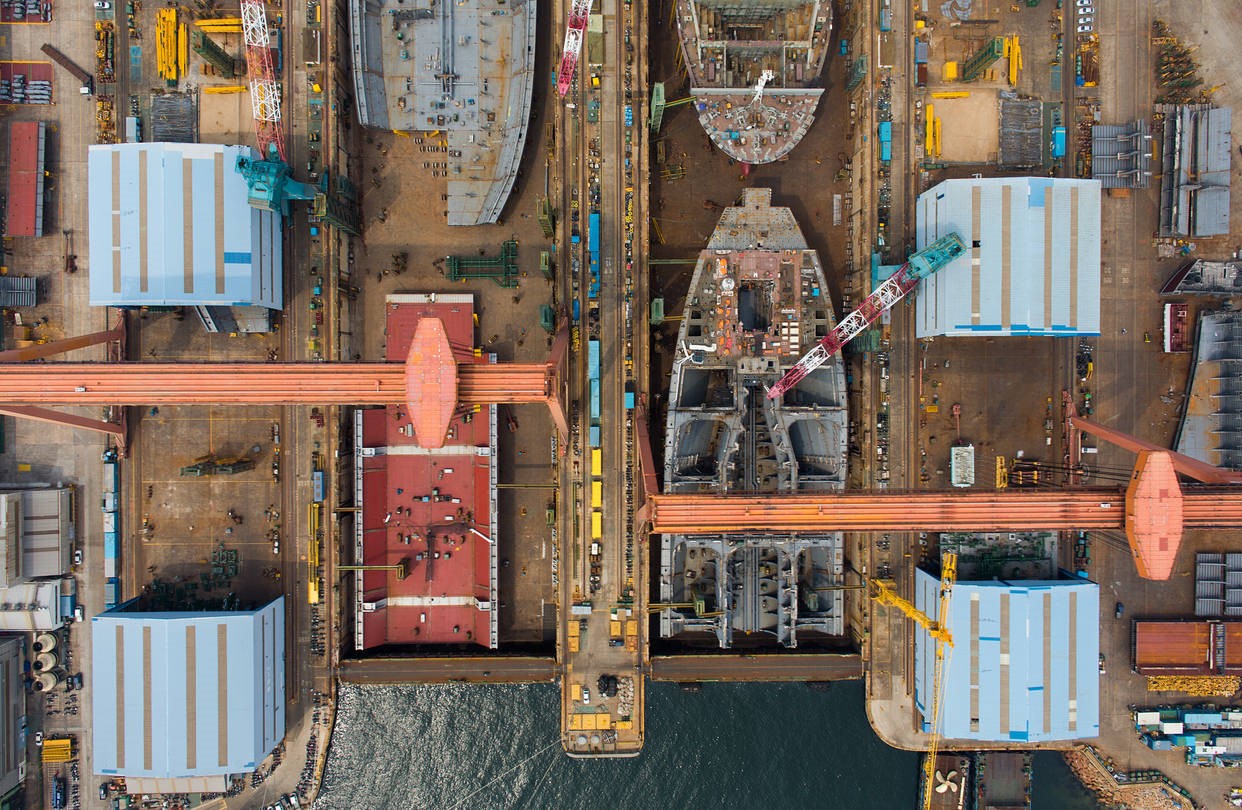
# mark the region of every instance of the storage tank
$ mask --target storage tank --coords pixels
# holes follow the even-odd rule
[[[34,669],[39,672],[44,672],[52,670],[57,666],[58,660],[56,656],[49,652],[40,652],[36,658],[34,664]]]
[[[40,633],[36,638],[33,647],[34,653],[49,652],[57,648],[57,639],[55,635],[51,633]]]
[[[55,675],[50,672],[43,672],[36,676],[33,687],[35,692],[47,692],[52,690],[59,684],[59,680]]]

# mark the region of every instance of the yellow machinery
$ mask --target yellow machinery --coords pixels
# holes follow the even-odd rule
[[[871,598],[880,604],[896,608],[926,631],[935,645],[929,740],[924,765],[924,779],[922,803],[924,810],[930,808],[935,780],[936,761],[940,740],[940,724],[943,699],[943,674],[953,643],[952,636],[947,627],[948,610],[952,588],[957,578],[957,554],[945,551],[941,556],[941,573],[937,617],[934,621],[908,600],[898,595],[893,582],[875,579],[869,580]]]
[[[65,763],[70,761],[74,758],[73,745],[71,738],[46,738],[42,748],[42,761],[46,763]]]
[[[995,487],[998,489],[1004,489],[1008,487],[1009,483],[1009,470],[1004,456],[996,456],[996,482]]]
[[[699,598],[694,601],[686,603],[649,603],[647,609],[649,613],[657,613],[667,609],[693,609],[697,618],[710,618],[723,615],[723,611],[706,611],[705,599]]]

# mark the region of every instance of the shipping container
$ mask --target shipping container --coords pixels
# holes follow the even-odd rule
[[[591,474],[595,477],[602,477],[602,450],[597,448],[593,448],[591,454]]]
[[[592,493],[591,498],[591,504],[593,509],[602,509],[603,485],[601,480],[593,480],[591,486]]]
[[[1057,126],[1053,128],[1052,155],[1055,159],[1065,157],[1067,148],[1066,137],[1066,128],[1063,126]]]
[[[589,225],[588,240],[589,250],[592,255],[592,261],[598,263],[598,256],[600,249],[600,214],[597,212],[592,212],[589,218]]]
[[[105,463],[103,466],[103,492],[107,493],[110,492],[114,493],[119,491],[119,484],[118,465],[115,463]]]
[[[110,609],[114,607],[118,604],[120,593],[120,587],[119,580],[115,577],[109,577],[105,584],[105,609]]]
[[[591,339],[588,343],[588,379],[593,380],[600,380],[600,341]]]
[[[317,503],[323,503],[325,499],[325,478],[324,471],[315,469],[312,473],[313,495],[313,501]]]
[[[881,143],[890,143],[892,140],[892,123],[889,121],[884,121],[879,123],[878,130],[879,139]]]
[[[590,418],[593,424],[598,424],[600,417],[600,383],[598,378],[594,378],[590,380]]]
[[[602,538],[602,512],[598,511],[593,511],[591,520],[592,522],[592,531],[591,538],[594,540],[598,540]]]
[[[633,410],[636,403],[635,384],[631,381],[625,384],[624,398],[625,410]]]
[[[589,429],[589,443],[591,448],[600,448],[601,444],[600,437],[600,433],[601,429],[599,425],[592,425]]]

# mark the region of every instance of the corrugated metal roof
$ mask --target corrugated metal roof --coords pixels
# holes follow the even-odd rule
[[[1231,179],[1230,169],[1232,157],[1231,108],[1215,108],[1205,105],[1183,105],[1166,111],[1163,128],[1160,232],[1162,236],[1182,235],[1211,236],[1229,233],[1228,191]]]
[[[281,215],[248,206],[248,185],[236,167],[238,157],[254,157],[251,147],[208,144],[135,143],[90,146],[88,157],[90,304],[96,306],[255,305],[282,309]]]
[[[921,248],[949,232],[958,232],[972,250],[920,284],[916,297],[918,337],[945,335],[1088,335],[1100,333],[1100,186],[1097,181],[1031,177],[946,180],[918,197],[917,246]]]
[[[956,643],[945,663],[942,734],[945,738],[1029,742],[1090,738],[1099,735],[1099,586],[1085,580],[1068,580],[1009,582],[957,582],[952,593],[947,626]],[[927,729],[934,661],[926,631],[918,630],[915,643],[916,700]],[[916,574],[915,606],[929,615],[937,614],[939,579],[919,569]]]
[[[5,219],[5,236],[43,236],[44,202],[45,123],[41,122],[12,122],[9,132],[9,172]]]
[[[127,613],[124,606],[92,618],[93,748],[96,774],[172,778],[253,771],[285,734],[284,599],[278,599],[252,612],[174,613]]]

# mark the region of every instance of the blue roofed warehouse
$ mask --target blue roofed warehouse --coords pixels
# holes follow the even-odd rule
[[[252,772],[285,736],[285,638],[283,597],[252,611],[208,612],[140,612],[138,599],[127,602],[92,619],[93,752],[95,773],[151,780],[183,780]],[[176,792],[176,781],[158,783]]]
[[[252,207],[248,203],[248,184],[237,168],[237,159],[257,157],[249,146],[173,143],[129,143],[90,146],[88,157],[88,180],[90,299],[91,306],[251,306],[277,310],[283,307],[281,214]]]
[[[944,667],[941,736],[946,739],[1020,743],[1091,738],[1099,735],[1099,585],[1080,578],[1053,580],[1003,581],[958,581],[951,594],[946,625],[954,640]],[[915,644],[916,705],[922,717],[921,728],[929,731],[935,655],[926,630],[916,629]],[[939,579],[921,569],[916,572],[914,604],[929,617],[938,615]]]

